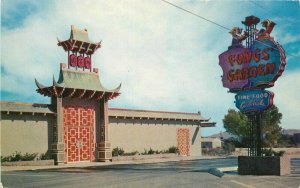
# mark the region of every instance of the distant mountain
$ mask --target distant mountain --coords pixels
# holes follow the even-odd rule
[[[296,133],[300,133],[300,129],[283,129],[282,132],[283,134],[288,135],[294,135]]]
[[[210,136],[208,136],[206,137],[218,138],[225,140],[229,138],[234,137],[233,135],[227,132],[219,132],[221,133],[214,134]],[[289,135],[294,135],[296,133],[300,133],[300,129],[283,129],[282,132],[282,134]]]
[[[218,138],[222,140],[225,140],[229,138],[234,137],[233,135],[227,132],[219,132],[221,133],[214,134],[210,136],[207,137]]]

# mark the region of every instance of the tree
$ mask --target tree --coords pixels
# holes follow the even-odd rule
[[[247,137],[250,129],[249,128],[248,120],[246,116],[240,112],[238,112],[233,109],[229,109],[228,112],[227,116],[226,114],[223,120],[224,127],[228,133],[229,133],[237,137],[239,139],[237,140],[242,140],[242,138]]]
[[[237,139],[242,145],[246,144],[247,146],[250,135],[250,124],[246,115],[240,112],[233,109],[229,109],[223,120],[224,127],[227,132],[237,137]],[[281,128],[279,124],[281,123],[280,121],[282,117],[282,115],[279,111],[277,107],[274,105],[271,107],[263,113],[262,129],[262,133],[264,136],[264,146],[269,147],[274,147],[277,143],[277,142],[280,137]]]
[[[277,143],[280,138],[280,134],[282,129],[280,126],[281,121],[282,117],[282,113],[280,113],[278,107],[277,107],[274,105],[271,107],[263,113],[263,126],[264,142],[265,146],[269,147],[273,147],[276,146]]]

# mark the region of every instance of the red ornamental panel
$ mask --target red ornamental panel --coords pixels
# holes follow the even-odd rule
[[[74,54],[72,54],[69,56],[70,60],[69,58],[70,64],[72,67],[76,67],[77,65],[77,56]]]
[[[70,54],[72,55],[69,55],[69,65],[72,67],[78,67],[82,68],[91,69],[91,57],[89,56],[85,57],[81,55],[78,56],[74,54]]]
[[[69,106],[64,108],[64,125],[71,126],[78,126],[78,108],[73,106]]]
[[[64,134],[65,152],[66,158],[65,162],[91,161],[95,160],[95,154],[94,122],[94,108],[90,107],[82,106],[64,106]]]
[[[84,67],[84,57],[82,56],[78,56],[77,63],[78,61],[78,67]]]
[[[91,154],[90,145],[91,145],[90,140],[90,129],[89,127],[85,127],[85,128],[80,127],[79,130],[80,128],[80,136],[79,134],[80,138],[80,148],[79,146],[80,152],[79,151],[80,155],[80,161],[85,161],[90,160],[90,152]]]
[[[190,133],[188,128],[178,128],[177,131],[177,135],[178,151],[179,155],[183,155],[188,156],[190,155]]]
[[[82,129],[82,138],[86,138],[87,139],[83,139],[82,143],[86,145],[90,146],[89,151],[86,150],[85,147],[83,149],[81,153],[87,153],[85,152],[91,153],[90,160],[93,161],[95,160],[95,154],[94,156],[95,151],[94,130],[94,108],[84,107],[79,109],[80,117],[80,123],[81,127],[85,127],[89,129]],[[85,159],[85,157],[81,158],[84,159]],[[89,137],[90,139],[90,140],[88,139]]]
[[[91,58],[87,57],[85,59],[85,68],[87,69],[91,69]]]
[[[68,162],[75,162],[79,160],[78,155],[78,130],[79,129],[75,128],[68,127],[67,130],[68,139],[67,142],[68,144],[66,148],[67,148],[67,152],[68,154],[67,158]]]

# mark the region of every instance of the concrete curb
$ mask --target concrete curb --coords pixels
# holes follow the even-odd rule
[[[237,171],[238,170],[238,166],[232,166],[234,167],[230,167],[218,168],[217,169],[222,172],[226,172]]]

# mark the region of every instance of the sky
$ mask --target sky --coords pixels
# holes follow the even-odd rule
[[[274,21],[276,25],[271,35],[283,46],[287,55],[287,62],[284,73],[276,82],[274,87],[269,89],[275,93],[274,103],[283,115],[281,126],[285,129],[299,129],[300,115],[300,34],[300,6],[299,1],[189,1],[168,0],[173,3],[200,16],[200,17],[187,13],[160,0],[84,0],[1,0],[1,101],[14,101],[38,103],[50,103],[49,98],[41,95],[36,92],[35,78],[41,83],[48,86],[52,85],[52,77],[58,78],[60,63],[67,63],[67,54],[61,47],[57,46],[57,37],[61,40],[67,40],[70,35],[71,24],[81,29],[87,28],[90,40],[94,42],[102,41],[102,47],[96,51],[93,57],[93,67],[99,68],[101,81],[106,88],[112,89],[122,83],[121,96],[109,102],[109,107],[196,113],[200,111],[203,116],[217,123],[215,128],[202,128],[202,135],[207,136],[224,130],[222,120],[230,108],[236,109],[234,102],[234,94],[228,93],[228,89],[224,88],[221,81],[222,70],[219,64],[218,55],[226,51],[231,42],[231,36],[227,28],[239,27],[244,28],[241,23],[247,16],[254,15],[262,20],[269,19]],[[262,28],[260,23],[257,27]]]

